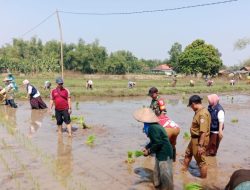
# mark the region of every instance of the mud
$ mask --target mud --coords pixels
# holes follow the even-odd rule
[[[127,151],[134,150],[139,150],[149,141],[142,132],[142,124],[134,120],[132,116],[133,111],[139,107],[149,105],[150,101],[149,97],[138,98],[86,100],[76,100],[72,103],[73,107],[73,115],[83,116],[87,125],[91,126],[91,129],[84,129],[77,123],[73,124],[74,130],[72,139],[68,138],[66,130],[61,137],[57,135],[55,122],[47,111],[31,110],[28,102],[18,102],[19,109],[9,108],[3,105],[0,106],[0,183],[1,189],[80,189],[100,190],[105,189],[120,189],[141,190],[154,189],[152,182],[152,173],[154,162],[154,157],[138,157],[133,164],[126,164]],[[221,103],[225,109],[226,113],[224,136],[219,149],[217,157],[208,157],[209,168],[207,179],[203,180],[196,177],[197,173],[196,165],[193,161],[188,173],[181,173],[181,163],[188,141],[183,139],[184,132],[188,132],[194,111],[187,107],[187,97],[183,96],[164,96],[168,101],[167,110],[170,117],[181,126],[181,133],[178,138],[177,145],[177,161],[174,165],[174,180],[175,190],[182,189],[184,184],[191,182],[201,183],[205,189],[223,189],[234,171],[240,168],[250,168],[250,135],[249,131],[250,123],[249,119],[250,111],[250,96],[244,95],[225,95],[221,97]],[[88,135],[95,135],[96,139],[93,146],[89,146],[85,143]],[[232,119],[239,119],[235,124]],[[207,106],[206,99],[203,106]],[[80,103],[76,107],[76,102]]]

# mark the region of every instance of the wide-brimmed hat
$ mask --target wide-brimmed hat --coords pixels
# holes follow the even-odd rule
[[[189,100],[189,104],[187,105],[188,107],[192,105],[192,103],[198,104],[201,103],[202,99],[201,97],[197,95],[194,95],[190,97]]]
[[[141,108],[137,110],[133,113],[134,118],[138,121],[145,123],[155,123],[159,122],[159,120],[155,114],[152,110],[153,109],[147,108]]]
[[[24,86],[25,85],[29,84],[29,80],[25,79],[23,82]]]
[[[12,79],[8,77],[5,77],[3,80],[3,82],[10,81],[12,81]]]

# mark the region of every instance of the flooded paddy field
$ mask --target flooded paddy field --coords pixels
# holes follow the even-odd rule
[[[139,98],[116,98],[77,100],[72,103],[73,111],[72,116],[83,116],[87,125],[91,126],[91,129],[82,129],[78,123],[74,122],[73,138],[68,138],[65,131],[62,136],[58,136],[55,122],[47,111],[39,110],[31,110],[28,102],[18,101],[18,109],[14,109],[1,105],[0,110],[0,183],[1,189],[12,190],[20,189],[63,190],[79,190],[84,189],[97,190],[108,189],[115,190],[119,189],[140,190],[154,189],[152,182],[152,173],[154,162],[154,157],[142,157],[136,158],[134,163],[130,164],[126,163],[127,151],[141,150],[148,141],[146,135],[142,133],[143,124],[134,120],[132,114],[134,110],[140,107],[149,105],[151,100],[148,96]],[[217,156],[208,158],[208,175],[207,179],[202,180],[190,174],[181,172],[181,164],[188,141],[183,138],[183,134],[189,130],[194,112],[186,106],[188,97],[166,96],[168,115],[181,126],[181,132],[177,141],[177,160],[174,164],[174,180],[175,190],[183,189],[183,185],[190,182],[196,182],[209,189],[223,189],[234,171],[240,168],[250,168],[250,95],[226,95],[221,97],[220,103],[224,107],[226,115],[224,134]],[[96,139],[93,146],[89,146],[85,143],[89,135],[95,135]],[[204,97],[203,105],[207,107],[207,102]]]

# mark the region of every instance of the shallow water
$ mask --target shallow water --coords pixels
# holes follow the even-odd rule
[[[19,108],[15,110],[2,105],[0,107],[0,181],[1,189],[89,189],[93,190],[108,189],[135,189],[140,190],[154,189],[152,182],[152,173],[154,162],[154,157],[144,157],[136,158],[135,162],[131,164],[124,163],[127,157],[127,150],[139,150],[149,141],[142,132],[142,124],[134,120],[132,116],[133,111],[140,107],[149,105],[150,97],[143,98],[127,98],[83,100],[79,100],[79,110],[76,109],[76,101],[72,103],[73,107],[73,115],[83,115],[86,123],[93,127],[89,129],[83,129],[75,122],[72,127],[79,129],[74,132],[72,139],[68,138],[66,132],[61,136],[57,135],[55,122],[47,111],[31,110],[28,102],[18,102]],[[167,109],[170,117],[181,126],[181,133],[178,138],[177,147],[177,161],[174,165],[174,181],[175,189],[183,189],[183,185],[189,182],[198,182],[208,189],[223,189],[228,181],[230,176],[238,168],[250,168],[250,135],[249,131],[250,123],[249,119],[250,113],[250,96],[244,95],[235,95],[233,96],[222,96],[220,101],[226,112],[224,136],[219,149],[217,157],[208,157],[208,179],[202,180],[188,173],[181,173],[181,161],[188,143],[183,137],[184,132],[188,132],[194,112],[186,106],[187,100],[177,96],[163,96],[168,100]],[[85,144],[87,136],[92,134],[97,137],[93,147]],[[238,119],[238,123],[232,123],[231,119]],[[208,105],[204,101],[204,106]]]

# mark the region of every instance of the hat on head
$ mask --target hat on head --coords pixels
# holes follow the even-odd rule
[[[133,113],[134,118],[137,120],[137,121],[145,123],[155,123],[159,122],[159,120],[155,114],[152,110],[153,109],[147,108],[141,108],[137,110]]]
[[[202,98],[201,97],[197,95],[194,95],[190,97],[189,100],[189,104],[186,106],[191,106],[192,103],[196,103],[197,104],[201,103]]]
[[[153,94],[154,93],[158,93],[158,89],[155,87],[151,87],[148,92],[148,94],[149,96]]]
[[[29,84],[29,82],[26,78],[23,82],[24,86],[25,85]]]
[[[3,80],[3,82],[10,81],[12,81],[12,79],[8,77],[5,77]]]
[[[56,80],[56,83],[59,84],[63,84],[64,82],[62,78],[60,77],[59,76]]]

